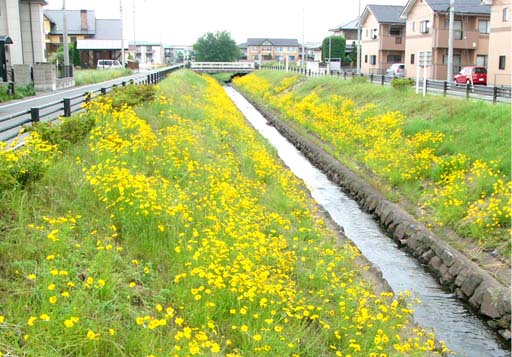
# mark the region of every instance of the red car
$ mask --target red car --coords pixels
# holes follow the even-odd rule
[[[469,83],[475,85],[487,85],[487,72],[486,68],[482,67],[472,66],[463,67],[461,71],[456,75],[454,77],[455,84],[465,84]]]

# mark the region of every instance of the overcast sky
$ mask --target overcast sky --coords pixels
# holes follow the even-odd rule
[[[302,42],[304,22],[304,42],[320,42],[329,34],[328,29],[355,19],[358,14],[358,0],[297,0],[293,1],[283,0],[183,0],[179,1],[169,0],[66,0],[66,8],[95,10],[97,18],[120,18],[120,1],[122,1],[125,39],[134,41],[134,10],[135,6],[135,40],[161,41],[166,44],[179,45],[192,45],[199,37],[208,32],[228,31],[238,43],[245,42],[248,37],[295,38]],[[367,4],[405,5],[406,0],[361,0],[361,12]],[[48,0],[47,9],[62,9],[62,0]]]

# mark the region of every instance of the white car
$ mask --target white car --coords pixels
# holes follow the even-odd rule
[[[387,69],[386,74],[387,76],[392,77],[405,77],[405,64],[401,63],[396,63],[394,64],[393,64]]]
[[[114,69],[123,68],[122,64],[117,60],[105,59],[101,59],[97,61],[97,69]]]

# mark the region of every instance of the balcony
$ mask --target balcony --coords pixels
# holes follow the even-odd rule
[[[453,49],[476,49],[478,45],[480,37],[480,33],[477,31],[463,31],[462,33],[459,31],[455,31],[454,36]],[[433,48],[448,48],[448,43],[449,31],[447,30],[435,29],[433,35]]]
[[[401,36],[385,35],[380,37],[380,42],[379,44],[380,50],[401,51],[405,51],[405,39]]]

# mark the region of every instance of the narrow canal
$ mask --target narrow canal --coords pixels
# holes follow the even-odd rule
[[[347,196],[320,171],[313,166],[304,156],[273,127],[269,126],[265,118],[241,95],[231,87],[226,87],[227,93],[254,128],[276,148],[280,157],[296,176],[303,180],[310,191],[313,198],[329,213],[336,223],[344,228],[346,236],[356,244],[364,256],[380,269],[392,288],[395,292],[407,290],[411,292],[423,302],[415,308],[415,319],[420,325],[434,329],[438,339],[446,342],[449,348],[461,356],[509,356],[510,353],[493,332],[477,317],[468,310],[464,304],[455,298],[454,294],[442,288],[435,278],[431,276],[417,260],[398,248],[395,242],[384,233],[370,215],[362,211],[356,202]]]

